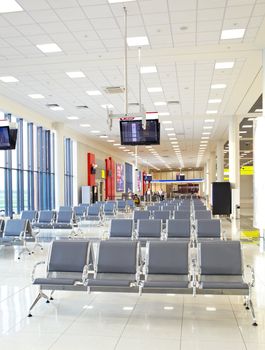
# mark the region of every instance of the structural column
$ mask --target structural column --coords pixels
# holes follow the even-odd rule
[[[265,203],[264,199],[265,183],[265,176],[264,178],[265,170],[264,156],[265,144],[265,93],[265,50],[264,48],[262,53],[263,75],[263,80],[262,85],[263,89],[263,111],[262,116],[257,118],[254,122],[253,134],[254,168],[254,182],[253,186],[254,198],[254,225],[260,232],[260,236],[264,238],[265,236]]]
[[[65,169],[64,159],[65,155],[64,154],[64,124],[60,123],[55,123],[53,124],[53,128],[55,131],[55,204],[57,209],[60,206],[64,205],[64,167]]]
[[[211,151],[210,156],[207,162],[208,178],[208,187],[207,191],[208,195],[208,200],[211,205],[212,203],[212,198],[211,200],[212,194],[212,183],[216,181],[216,157],[214,152],[212,152]]]
[[[224,142],[222,141],[218,141],[216,149],[216,153],[217,171],[217,182],[223,182],[224,180]]]
[[[236,216],[236,206],[240,206],[240,159],[239,136],[239,121],[237,116],[233,116],[230,120],[229,125],[229,180],[231,184],[232,192],[232,217],[235,218]]]

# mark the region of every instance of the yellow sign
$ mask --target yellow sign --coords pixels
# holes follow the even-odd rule
[[[105,169],[101,170],[101,178],[104,179],[105,179],[105,170],[103,170]]]
[[[251,175],[255,174],[254,173],[254,167],[252,166],[243,166],[240,170],[240,175],[246,176]],[[229,181],[229,168],[225,168],[224,171],[224,179],[225,181]]]

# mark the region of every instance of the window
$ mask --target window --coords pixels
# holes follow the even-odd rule
[[[41,127],[25,121],[21,118],[17,118],[8,114],[4,114],[4,118],[16,123],[18,128],[17,142],[15,150],[0,151],[0,177],[5,180],[0,183],[0,210],[5,211],[5,215],[10,216],[14,214],[19,214],[22,210],[33,209],[41,210],[42,209],[52,209],[55,207],[54,164],[54,133]]]
[[[64,195],[65,203],[63,203],[67,206],[72,206],[73,204],[73,184],[74,180],[73,171],[73,141],[69,138],[65,138],[64,141],[64,171]]]

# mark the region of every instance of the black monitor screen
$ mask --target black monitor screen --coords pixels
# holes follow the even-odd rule
[[[128,121],[120,121],[121,143],[123,145],[143,145],[160,144],[160,125],[158,119],[150,120],[146,120],[146,127],[144,130],[142,127],[142,120]]]
[[[17,129],[10,128],[12,129],[9,130],[10,136],[10,149],[14,149],[16,148],[17,134]]]
[[[4,126],[0,127],[0,150],[3,150],[10,149],[10,142],[9,127],[7,126]]]

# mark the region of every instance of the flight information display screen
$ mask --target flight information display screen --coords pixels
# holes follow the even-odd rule
[[[128,121],[125,120],[120,122],[121,145],[145,145],[160,144],[160,122],[156,119],[150,119],[146,121],[146,127],[144,130],[142,127],[142,120]]]

